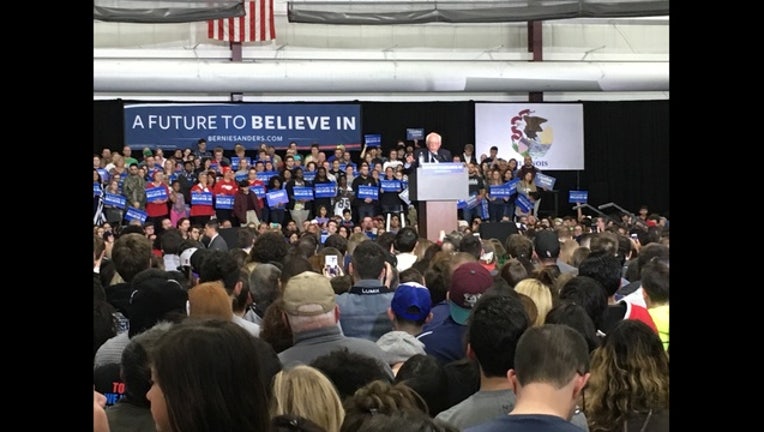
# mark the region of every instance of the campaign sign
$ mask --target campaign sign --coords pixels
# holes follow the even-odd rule
[[[234,156],[230,158],[231,162],[231,166],[234,170],[238,170],[240,168],[239,165],[241,158],[236,156]],[[245,157],[242,159],[246,160],[247,164],[246,165],[247,167],[251,166],[251,160],[249,157]]]
[[[257,179],[267,183],[270,179],[271,178],[280,174],[276,171],[264,171],[262,172],[257,173],[256,177]]]
[[[504,186],[508,188],[510,191],[510,196],[516,194],[517,192],[516,186],[519,181],[519,179],[514,179],[505,183]]]
[[[492,197],[497,198],[508,198],[512,196],[510,188],[505,185],[489,185],[489,193]]]
[[[535,185],[549,190],[552,190],[556,181],[556,178],[540,173],[536,174],[534,181]]]
[[[124,209],[126,206],[126,197],[116,194],[110,193],[106,193],[103,201],[104,205],[106,205],[121,209]]]
[[[254,193],[258,198],[262,198],[264,197],[266,193],[265,186],[263,185],[256,185],[258,186],[251,185],[250,187],[250,191]]]
[[[423,140],[424,138],[424,128],[407,128],[406,131],[406,139],[409,140]]]
[[[337,193],[337,189],[336,184],[330,183],[325,184],[319,184],[314,186],[314,194],[315,198],[331,198],[336,197]]]
[[[108,182],[110,178],[110,173],[109,175],[108,171],[103,168],[98,168],[97,171],[99,174],[103,183],[107,183]]]
[[[294,200],[313,200],[313,190],[311,187],[299,186],[294,186],[293,188]]]
[[[534,205],[526,196],[522,194],[518,194],[516,202],[516,205],[519,206],[522,211],[526,213],[532,210],[534,206]]]
[[[93,193],[94,197],[99,196],[101,196],[103,192],[102,191],[101,185],[97,183],[94,183],[93,186]]]
[[[125,215],[125,218],[128,222],[132,220],[138,220],[142,223],[146,222],[147,217],[147,213],[136,208],[129,207]]]
[[[358,194],[358,198],[363,199],[369,198],[373,200],[377,200],[378,196],[379,188],[376,186],[371,186],[359,185]]]
[[[407,206],[412,204],[411,203],[409,195],[409,191],[408,187],[405,187],[403,191],[398,194],[399,198],[406,203]]]
[[[167,192],[166,188],[162,186],[146,189],[146,198],[147,202],[157,202],[168,199]]]
[[[230,195],[221,194],[217,194],[215,197],[215,209],[233,209],[235,197]]]
[[[381,145],[381,134],[365,134],[364,137],[364,141],[367,147],[380,147]]]
[[[234,178],[237,183],[248,178],[248,174],[246,173],[242,173],[240,174],[236,174]]]
[[[303,171],[303,179],[307,182],[313,182],[315,179],[317,172],[315,171],[309,171],[305,170],[307,171]]]
[[[588,191],[584,191],[570,190],[569,193],[568,202],[571,203],[587,203],[588,199]]]
[[[210,192],[191,192],[191,205],[206,205],[213,206],[213,194]]]
[[[344,172],[347,165],[346,163],[340,163],[339,169]]]
[[[267,192],[266,197],[267,203],[270,208],[274,208],[279,205],[288,203],[289,199],[288,198],[287,191],[283,189],[279,189],[272,192]]]
[[[477,195],[472,195],[466,200],[458,200],[457,203],[457,209],[470,209],[475,208],[478,204],[477,199]]]
[[[396,180],[381,180],[380,185],[382,192],[398,192],[402,191],[402,185],[400,181]]]

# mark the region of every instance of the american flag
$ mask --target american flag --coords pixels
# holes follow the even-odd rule
[[[276,39],[275,32],[273,6],[273,0],[245,0],[244,4],[246,16],[226,18],[208,21],[208,37],[214,39],[223,41],[236,42],[269,41]]]

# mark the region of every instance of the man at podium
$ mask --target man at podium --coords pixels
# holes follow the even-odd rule
[[[430,163],[453,162],[452,156],[449,150],[445,149],[441,149],[442,138],[438,133],[430,132],[425,139],[426,147],[414,151],[413,155],[409,155],[404,166],[407,174],[409,174],[418,167],[420,163]]]

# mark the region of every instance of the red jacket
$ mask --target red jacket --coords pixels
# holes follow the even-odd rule
[[[216,214],[213,205],[191,204],[190,216],[211,216]],[[206,187],[202,188],[198,182],[190,190],[191,194],[195,193],[204,192],[212,192]]]
[[[160,203],[153,203],[147,201],[146,206],[146,212],[149,217],[160,217],[169,215],[169,207],[167,201]],[[163,187],[167,194],[169,200],[170,191],[167,185],[163,184],[164,183],[157,185],[152,182],[148,182],[145,187],[146,190],[158,187]]]

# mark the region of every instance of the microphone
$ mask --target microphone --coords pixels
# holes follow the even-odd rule
[[[613,207],[614,205],[614,203],[612,202],[604,204],[598,206],[598,209],[602,210],[608,208]]]
[[[587,207],[586,206],[586,204],[579,204],[577,205],[572,207],[572,210],[577,210],[583,208]]]

